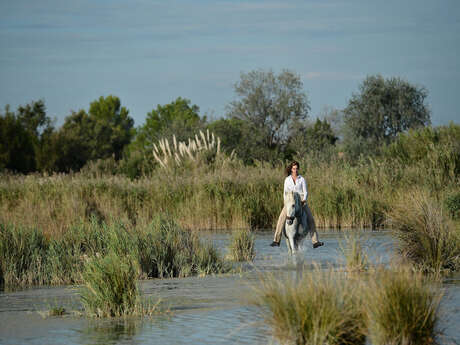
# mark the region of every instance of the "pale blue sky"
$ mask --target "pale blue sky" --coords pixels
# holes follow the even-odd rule
[[[241,73],[256,69],[272,69],[277,72],[286,67],[300,75],[311,105],[311,117],[315,117],[325,105],[343,109],[353,92],[357,92],[359,83],[369,74],[381,74],[386,77],[399,76],[428,89],[433,125],[446,124],[450,121],[460,122],[459,100],[460,96],[460,1],[435,0],[387,1],[358,0],[334,1],[325,0],[305,1],[240,1],[58,0],[0,0],[0,108],[9,103],[12,107],[42,98],[46,101],[49,116],[58,118],[57,125],[61,125],[71,110],[88,109],[90,102],[103,95],[115,94],[129,110],[137,125],[144,123],[146,114],[159,104],[167,104],[179,96],[187,98],[200,107],[201,113],[219,117],[225,114],[225,106],[235,97],[233,86]]]

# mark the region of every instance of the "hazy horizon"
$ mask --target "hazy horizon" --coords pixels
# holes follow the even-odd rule
[[[56,118],[59,127],[72,110],[89,109],[89,103],[102,96],[116,95],[129,110],[137,126],[143,124],[147,113],[161,104],[169,103],[178,97],[186,98],[200,107],[200,114],[218,118],[225,114],[225,107],[235,96],[232,85],[239,80],[240,73],[258,69],[280,71],[286,68],[300,75],[311,106],[310,117],[315,118],[325,106],[343,109],[366,75],[380,74],[386,77],[396,76],[425,87],[429,93],[427,101],[432,111],[432,121],[435,126],[459,120],[456,101],[460,94],[460,75],[458,59],[460,43],[460,3],[455,1],[391,1],[375,3],[360,1],[161,1],[84,0],[75,2],[52,0],[36,2],[19,0],[12,2],[1,0],[0,5],[0,107],[10,104],[12,108],[40,99],[45,99],[48,115]]]

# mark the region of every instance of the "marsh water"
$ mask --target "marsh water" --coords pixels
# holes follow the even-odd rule
[[[213,276],[141,281],[139,284],[144,297],[161,298],[163,306],[169,309],[170,313],[141,319],[137,318],[100,320],[90,319],[76,315],[73,311],[81,310],[77,287],[60,287],[38,288],[12,292],[0,292],[0,344],[196,344],[277,344],[276,340],[272,338],[259,309],[248,303],[254,295],[254,289],[261,274],[268,272],[278,275],[291,275],[295,278],[299,273],[299,263],[308,266],[312,261],[325,269],[330,266],[340,269],[344,262],[340,247],[345,234],[333,231],[320,233],[321,240],[325,241],[325,246],[313,250],[307,242],[295,265],[288,255],[285,242],[278,248],[270,247],[271,233],[256,234],[256,258],[252,264],[243,264],[237,273]],[[443,314],[444,344],[460,343],[460,276],[446,279],[444,285]],[[371,256],[371,260],[387,263],[393,255],[394,244],[389,232],[368,232],[361,232],[365,248]],[[204,234],[225,255],[231,234]],[[63,317],[44,317],[42,312],[59,306],[68,311]]]

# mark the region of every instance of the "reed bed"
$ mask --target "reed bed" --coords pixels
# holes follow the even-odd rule
[[[167,213],[186,229],[232,229],[236,228],[273,229],[283,204],[282,196],[285,162],[269,163],[256,162],[253,166],[246,166],[233,155],[227,155],[220,150],[219,139],[208,133],[200,132],[186,144],[164,139],[156,144],[151,156],[142,158],[152,167],[138,178],[132,179],[122,174],[124,161],[92,161],[78,173],[46,175],[20,175],[0,174],[0,222],[42,229],[47,237],[61,234],[82,221],[88,223],[92,217],[107,223],[116,218],[126,224],[147,226],[156,216]],[[441,204],[446,204],[452,218],[458,215],[460,159],[457,135],[458,125],[438,130],[430,129],[402,135],[377,158],[364,158],[351,162],[336,153],[326,157],[313,157],[300,158],[301,172],[306,178],[309,192],[309,205],[319,228],[379,228],[388,225],[388,214],[400,194],[409,188],[419,187],[434,195]]]
[[[101,223],[94,217],[90,223],[80,223],[58,237],[48,238],[41,230],[0,224],[0,275],[6,288],[11,289],[34,285],[54,285],[82,283],[82,273],[88,260],[97,257],[106,257],[110,252],[122,257],[129,256],[139,263],[140,270],[136,273],[138,278],[182,277],[192,275],[199,275],[226,272],[229,268],[214,247],[207,243],[202,243],[196,234],[183,229],[168,219],[157,218],[145,227],[129,227],[120,222]]]
[[[254,235],[247,229],[241,229],[237,230],[233,230],[232,237],[229,248],[230,257],[235,261],[252,261],[255,257],[255,249],[254,245],[255,239]]]

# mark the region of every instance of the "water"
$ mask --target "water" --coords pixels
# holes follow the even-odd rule
[[[63,305],[67,311],[81,310],[77,289],[69,287],[38,288],[14,292],[0,293],[0,344],[178,344],[278,344],[271,336],[268,328],[264,323],[258,309],[248,303],[252,296],[260,274],[266,272],[279,273],[289,271],[295,276],[296,269],[288,255],[285,243],[279,248],[270,247],[271,233],[257,234],[255,243],[257,256],[253,264],[244,264],[242,273],[214,276],[142,281],[139,285],[145,297],[161,297],[163,302],[171,311],[171,315],[162,315],[141,319],[135,318],[123,320],[97,320],[76,316],[71,313],[61,317],[42,317],[39,312]],[[457,331],[460,325],[460,276],[448,279],[444,285],[446,296],[443,303],[444,315],[448,320],[443,323],[446,337],[445,343],[460,342],[460,337]],[[343,239],[343,233],[319,233],[326,246],[313,250],[308,242],[300,255],[306,263],[314,261],[324,268],[331,266],[339,269],[343,264],[341,257],[339,244]],[[372,260],[385,263],[390,260],[394,246],[389,232],[364,232],[365,248],[373,253]],[[229,234],[205,234],[206,238],[214,243],[225,256],[229,239]]]

